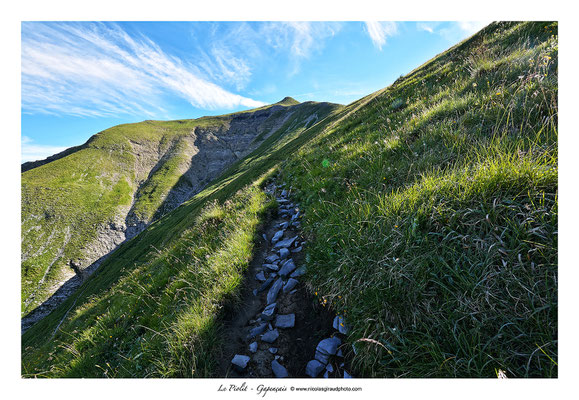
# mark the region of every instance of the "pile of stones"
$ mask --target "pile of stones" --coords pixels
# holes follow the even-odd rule
[[[250,354],[254,355],[258,352],[259,341],[268,345],[268,351],[275,356],[271,364],[271,371],[276,378],[284,378],[289,376],[287,369],[282,364],[284,358],[276,354],[279,350],[275,346],[276,341],[280,335],[278,329],[292,329],[295,325],[295,314],[277,314],[277,300],[283,295],[296,293],[300,277],[306,273],[306,266],[297,267],[291,256],[302,251],[305,242],[296,235],[287,237],[288,228],[300,229],[301,225],[299,219],[302,215],[298,205],[289,200],[289,191],[284,188],[276,199],[279,206],[278,214],[283,221],[276,226],[276,231],[270,239],[264,234],[263,238],[271,243],[270,250],[260,270],[256,274],[254,278],[262,284],[252,292],[255,297],[267,291],[266,302],[262,311],[253,322],[246,339],[249,343],[248,348]],[[318,345],[314,359],[306,365],[306,375],[313,377],[318,377],[322,370],[326,370],[324,377],[333,371],[330,359],[343,356],[338,347],[342,343],[338,336],[322,340]],[[251,359],[250,355],[236,354],[230,362],[238,372],[243,372],[247,367]],[[337,317],[334,321],[335,328],[341,333],[346,335],[347,329],[342,317]],[[265,188],[267,194],[276,195],[277,188],[274,183]],[[350,377],[345,370],[344,377]]]

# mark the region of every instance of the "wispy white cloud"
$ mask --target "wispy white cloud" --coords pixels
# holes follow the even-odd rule
[[[288,56],[292,66],[290,75],[298,72],[302,61],[308,58],[313,54],[320,51],[324,48],[326,40],[337,34],[342,29],[342,24],[335,22],[273,22],[260,25],[259,35],[265,38],[267,44],[275,51],[282,51],[286,52],[289,48]]]
[[[367,31],[372,41],[380,51],[387,41],[387,38],[396,34],[398,30],[396,22],[388,21],[384,22],[369,21],[365,22]]]
[[[22,162],[41,160],[60,152],[66,149],[66,147],[57,146],[43,145],[35,143],[32,139],[26,136],[21,136],[21,154]]]
[[[439,35],[451,42],[456,42],[475,33],[491,22],[492,21],[461,21],[445,23],[444,22],[433,22],[418,22],[415,27],[420,31],[425,31],[430,33]]]
[[[430,33],[434,33],[434,31],[436,28],[438,24],[437,22],[418,22],[416,25],[418,30],[421,31],[426,31]]]
[[[201,76],[197,67],[186,61],[166,53],[155,43],[144,36],[132,37],[115,24],[24,23],[22,34],[22,112],[85,116],[115,116],[126,114],[155,117],[166,113],[164,97],[168,95],[181,97],[197,108],[210,109],[260,106],[264,103],[233,93]],[[227,61],[227,54],[217,54],[215,59],[234,75],[238,73],[245,77],[249,72],[242,62],[234,57]]]

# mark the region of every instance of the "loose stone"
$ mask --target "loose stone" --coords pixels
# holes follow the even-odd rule
[[[289,221],[288,223],[287,221],[279,224],[279,228],[283,230],[287,229],[289,225]]]
[[[258,335],[264,333],[267,328],[267,324],[265,323],[263,323],[251,329],[248,335],[249,340],[250,339],[257,336]]]
[[[338,315],[334,319],[333,324],[333,328],[337,330],[341,333],[346,335],[349,331],[349,329],[346,325],[345,321],[343,317]]]
[[[279,275],[283,277],[286,277],[296,269],[296,266],[293,260],[290,258],[289,260],[285,262],[279,271]]]
[[[281,315],[277,315],[275,322],[276,329],[277,328],[291,328],[295,326],[295,314],[291,313],[293,314]]]
[[[324,339],[319,342],[316,348],[315,358],[324,364],[327,364],[329,360],[329,357],[336,354],[338,346],[341,344],[341,340],[335,336],[331,338]]]
[[[282,230],[278,231],[277,231],[272,238],[271,243],[274,244],[280,240],[284,233],[284,231]]]
[[[273,264],[263,264],[263,267],[273,271],[278,271],[279,267],[277,265]]]
[[[278,350],[278,348],[271,347],[268,349],[271,354],[276,354]]]
[[[255,275],[256,280],[261,281],[259,282],[263,282],[267,279],[266,278],[263,271],[261,271]]]
[[[283,198],[287,197],[287,193],[288,194],[286,189],[283,189],[281,195],[279,195]]]
[[[273,284],[270,289],[267,295],[267,303],[268,305],[272,303],[274,303],[277,298],[279,292],[282,287],[284,281],[280,278],[278,278]]]
[[[274,248],[287,248],[291,247],[291,246],[297,238],[297,236],[295,236],[295,237],[279,241],[274,245]]]
[[[267,237],[265,233],[263,234],[262,235],[263,239],[266,241],[267,241]]]
[[[292,253],[297,253],[302,251],[302,246],[300,246],[296,248],[291,250]]]
[[[236,368],[240,370],[244,370],[247,366],[250,360],[250,357],[248,356],[236,354],[232,360],[231,362]]]
[[[276,253],[265,258],[265,262],[269,264],[273,264],[276,260],[279,260],[279,257]]]
[[[301,266],[290,275],[292,278],[296,278],[301,276],[305,274],[307,270],[308,269],[304,266]]]
[[[349,379],[353,377],[348,373],[348,372],[344,370],[344,379]]]
[[[283,260],[287,258],[290,254],[289,250],[286,248],[281,248],[279,251],[280,259]]]
[[[284,293],[288,293],[290,291],[295,288],[295,286],[300,282],[297,280],[292,278],[291,277],[283,287],[283,291]]]
[[[262,284],[258,290],[257,288],[257,293],[260,293],[266,290],[273,281],[275,279],[274,276],[269,276],[266,281],[262,283]]]
[[[332,371],[333,373],[334,369],[332,365],[330,364],[329,363],[326,367],[326,370],[331,373]]]
[[[262,320],[267,321],[268,321],[272,320],[275,312],[276,307],[276,303],[271,303],[273,304],[268,305],[261,314],[261,316]]]
[[[324,364],[323,364],[317,360],[310,360],[306,366],[306,374],[311,377],[316,378],[319,374],[325,368]]]
[[[289,376],[287,371],[286,368],[281,365],[277,360],[273,360],[271,364],[272,370],[276,378],[286,378]]]
[[[258,348],[258,343],[254,341],[255,342],[253,342],[249,345],[249,349],[251,353],[256,353]]]
[[[279,333],[276,328],[275,330],[271,330],[262,335],[261,340],[268,343],[273,343],[279,337]]]

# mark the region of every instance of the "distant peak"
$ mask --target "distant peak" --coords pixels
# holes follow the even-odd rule
[[[292,105],[299,104],[299,101],[298,101],[293,98],[288,96],[289,97],[286,97],[282,100],[274,104],[285,105]]]

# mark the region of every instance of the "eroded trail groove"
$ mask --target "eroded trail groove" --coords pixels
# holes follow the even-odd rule
[[[303,249],[306,243],[300,234],[300,219],[303,213],[296,204],[291,201],[291,191],[270,183],[264,190],[269,194],[275,196],[279,206],[277,214],[268,220],[262,234],[262,241],[256,248],[253,259],[244,279],[240,305],[225,319],[225,349],[220,361],[220,375],[226,377],[273,378],[335,377],[339,378],[350,377],[343,350],[343,335],[348,331],[341,319],[318,304],[315,298],[307,289],[301,279],[307,270]]]

